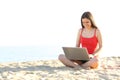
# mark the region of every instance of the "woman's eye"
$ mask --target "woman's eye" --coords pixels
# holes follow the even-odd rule
[[[85,23],[90,23],[88,22],[82,22]]]

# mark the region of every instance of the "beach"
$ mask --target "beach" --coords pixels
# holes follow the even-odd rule
[[[10,62],[0,63],[0,80],[120,80],[120,57],[103,57],[101,58],[100,59],[101,65],[96,69],[85,69],[79,68],[81,69],[75,70],[75,69],[64,66],[60,61],[56,59],[57,60],[38,60],[34,61],[18,62]]]

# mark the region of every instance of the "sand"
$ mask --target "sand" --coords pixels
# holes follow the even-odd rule
[[[96,69],[89,69],[91,70],[83,69],[75,70],[75,69],[64,66],[59,60],[42,60],[34,61],[18,62],[1,63],[0,64],[0,80],[120,80],[120,57],[103,57],[99,60],[101,60],[102,65],[98,66],[100,67]]]

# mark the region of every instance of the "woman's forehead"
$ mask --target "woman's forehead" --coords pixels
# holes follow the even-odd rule
[[[89,19],[85,18],[83,18],[82,21],[91,21]]]

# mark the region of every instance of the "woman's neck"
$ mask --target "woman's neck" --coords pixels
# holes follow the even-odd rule
[[[90,27],[91,28],[85,28],[86,31],[90,31],[94,29]]]

